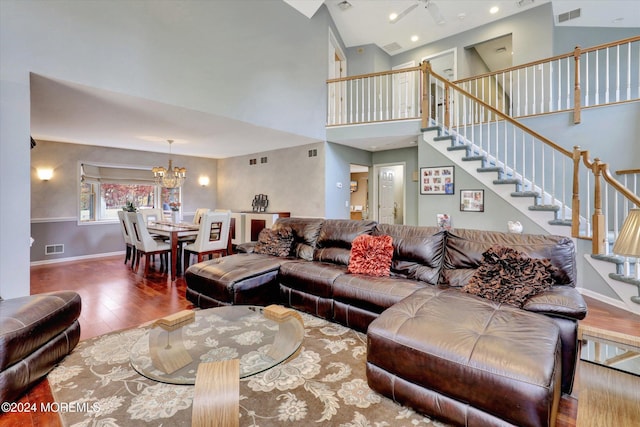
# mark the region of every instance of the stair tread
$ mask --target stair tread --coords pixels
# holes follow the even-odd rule
[[[497,166],[490,166],[486,167],[483,167],[477,168],[477,172],[502,172],[505,170],[501,167]]]
[[[447,151],[453,151],[466,150],[471,147],[468,145],[457,145],[453,146],[447,147]]]
[[[462,158],[462,161],[473,161],[482,160],[482,161],[486,160],[486,156],[480,155],[475,155],[471,156],[467,156]]]
[[[548,223],[551,225],[568,226],[572,226],[572,222],[571,220],[563,219],[553,219],[555,220],[550,220]]]
[[[556,211],[560,210],[560,206],[554,205],[533,205],[535,206],[530,206],[528,209],[532,211]]]
[[[453,141],[455,138],[455,136],[450,135],[446,135],[444,136],[437,136],[433,138],[434,141],[451,140]]]
[[[519,179],[513,178],[510,178],[506,179],[497,179],[493,181],[493,184],[521,184],[521,180]]]
[[[520,191],[516,192],[512,192],[511,195],[513,197],[538,197],[541,195],[537,192],[531,191]]]

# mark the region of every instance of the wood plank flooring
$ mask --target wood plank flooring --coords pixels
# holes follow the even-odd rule
[[[153,270],[149,278],[142,278],[141,272],[136,273],[123,263],[125,256],[31,267],[31,294],[67,289],[77,291],[82,296],[81,339],[85,339],[113,331],[137,326],[149,321],[193,306],[185,299],[185,282],[181,277],[172,283],[166,275]],[[573,396],[563,396],[560,403],[557,427],[582,427],[577,421],[580,389],[590,381],[602,384],[598,389],[598,400],[607,399],[606,404],[593,408],[601,421],[619,419],[617,402],[629,395],[627,382],[620,385],[615,381],[603,381],[597,369],[581,368],[587,363],[580,363]],[[640,317],[590,298],[586,298],[589,308],[589,313],[583,323],[632,335],[640,336]],[[0,427],[11,426],[55,427],[62,426],[57,413],[7,414],[0,415]],[[18,402],[40,404],[40,402],[54,402],[46,378],[33,388]],[[602,427],[608,426],[625,427],[624,424],[597,424]],[[638,377],[632,377],[629,381],[638,381]]]

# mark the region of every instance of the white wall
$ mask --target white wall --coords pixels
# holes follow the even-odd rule
[[[218,191],[217,204],[219,208],[230,209],[236,211],[252,211],[251,203],[256,194],[267,194],[269,201],[268,212],[290,212],[292,216],[303,216],[320,217],[324,216],[325,197],[324,180],[325,151],[323,142],[304,146],[258,153],[251,155],[218,160]],[[309,157],[308,150],[316,150],[317,156]],[[256,159],[256,165],[250,165],[250,159]],[[267,159],[267,163],[260,163],[263,156]]]

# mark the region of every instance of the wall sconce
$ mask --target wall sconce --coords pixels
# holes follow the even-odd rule
[[[208,176],[200,176],[198,180],[199,184],[203,187],[208,186],[210,181]]]
[[[39,179],[43,181],[47,181],[51,179],[53,175],[53,169],[49,168],[41,168],[37,169],[37,175]]]

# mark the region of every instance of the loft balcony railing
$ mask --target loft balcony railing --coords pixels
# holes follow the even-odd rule
[[[422,129],[438,125],[468,151],[468,156],[482,159],[483,166],[501,169],[503,179],[522,183],[515,195],[536,196],[535,209],[556,211],[555,223],[571,225],[572,237],[592,240],[593,254],[606,254],[617,237],[619,228],[631,208],[640,206],[638,194],[638,173],[623,172],[621,181],[613,176],[606,163],[589,159],[589,153],[576,148],[571,152],[515,120],[510,114],[528,115],[570,110],[574,110],[574,121],[580,122],[580,109],[600,105],[640,100],[640,36],[618,42],[573,52],[569,54],[464,81],[459,85],[433,73],[428,62],[408,69],[328,80],[328,107],[327,126],[351,125],[387,121],[420,119]],[[542,81],[526,70],[531,67],[548,71],[542,75],[553,76]],[[493,86],[481,86],[500,79],[500,83]],[[626,52],[625,60],[619,52]],[[508,87],[508,92],[498,88]],[[581,81],[581,75],[589,76]],[[563,69],[559,64],[567,64]]]
[[[640,35],[622,40],[585,49],[578,47],[572,52],[527,64],[456,81],[456,84],[491,106],[512,117],[520,117],[565,111],[573,111],[575,123],[580,123],[582,109],[599,106],[632,101],[640,99]]]

